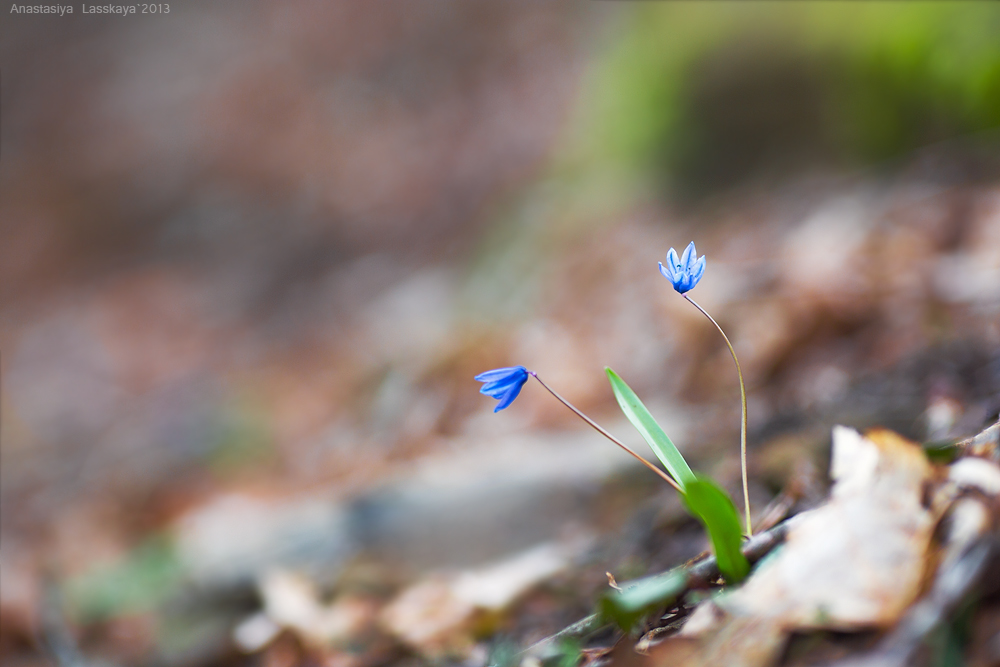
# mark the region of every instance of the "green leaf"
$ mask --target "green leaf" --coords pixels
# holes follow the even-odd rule
[[[628,385],[611,368],[605,368],[616,398],[623,412],[643,437],[683,491],[687,484],[695,479],[694,474],[676,447]]]
[[[598,605],[598,612],[603,622],[613,622],[626,631],[631,630],[637,623],[648,615],[664,608],[675,600],[686,588],[687,574],[683,569],[679,568],[665,573],[638,580],[624,586],[621,591],[612,590],[604,594],[600,599]]]
[[[960,447],[953,441],[940,441],[936,442],[930,442],[922,444],[924,451],[930,461],[934,463],[946,464],[950,463],[956,459],[960,453]]]
[[[749,571],[749,563],[740,551],[742,536],[740,521],[735,506],[729,495],[709,478],[699,475],[687,484],[682,498],[688,508],[705,526],[709,534],[720,571],[729,583],[737,583],[745,578]]]

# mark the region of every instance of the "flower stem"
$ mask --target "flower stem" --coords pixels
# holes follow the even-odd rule
[[[638,454],[612,435],[556,392],[543,381],[538,376],[534,371],[527,371],[533,377],[551,394],[558,400],[593,428],[658,475],[672,486],[679,492],[683,492],[678,483],[665,472]]]
[[[704,309],[687,295],[681,295],[712,322],[723,337],[735,362],[740,384],[742,417],[741,424],[741,466],[747,537],[752,537],[752,532],[748,486],[746,447],[747,415],[747,401],[744,381],[739,361],[730,340],[716,320]]]

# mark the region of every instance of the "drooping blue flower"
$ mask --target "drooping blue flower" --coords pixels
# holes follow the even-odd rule
[[[697,255],[694,242],[690,242],[680,259],[672,246],[667,255],[667,264],[659,263],[659,269],[662,275],[670,281],[677,292],[683,294],[695,287],[700,280],[705,270],[706,264],[705,255],[696,260]]]
[[[515,366],[490,370],[475,376],[474,380],[485,383],[479,391],[500,401],[493,410],[497,412],[507,407],[516,399],[529,376],[529,371],[523,366]]]

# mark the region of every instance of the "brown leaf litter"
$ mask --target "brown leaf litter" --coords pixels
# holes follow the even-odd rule
[[[680,632],[649,649],[648,656],[638,656],[630,645],[616,649],[614,660],[617,664],[688,666],[764,667],[780,661],[791,634],[821,630],[841,632],[887,632],[873,651],[843,665],[904,665],[931,631],[962,601],[990,562],[1000,484],[1000,468],[988,458],[963,457],[947,468],[932,466],[920,446],[884,429],[871,430],[863,436],[850,428],[834,428],[831,473],[834,483],[828,503],[791,519],[786,544],[764,560],[743,586],[700,603]],[[975,441],[980,449],[989,445]]]

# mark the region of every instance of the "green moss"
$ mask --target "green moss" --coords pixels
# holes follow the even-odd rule
[[[618,32],[590,72],[581,101],[570,153],[585,162],[618,168],[657,184],[724,185],[789,157],[798,166],[804,158],[850,165],[867,164],[891,158],[938,140],[1000,127],[1000,5],[993,3],[816,2],[812,3],[673,3],[642,3],[625,9]]]

